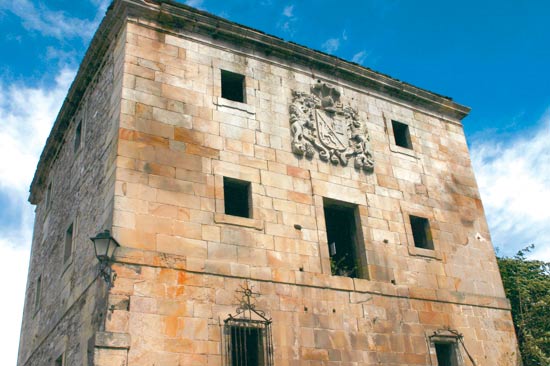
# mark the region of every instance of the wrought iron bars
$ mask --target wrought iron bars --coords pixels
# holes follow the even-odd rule
[[[242,294],[236,312],[236,316],[230,315],[224,322],[224,358],[226,366],[273,366],[273,349],[271,327],[271,319],[266,317],[265,312],[257,309],[254,302],[255,298],[259,297],[259,293],[254,292],[247,282],[246,285],[241,287],[237,292]]]

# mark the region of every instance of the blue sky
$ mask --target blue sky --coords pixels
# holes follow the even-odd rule
[[[380,0],[304,1],[256,0],[187,0],[188,4],[276,36],[353,61],[393,77],[444,95],[472,108],[472,112],[463,122],[494,243],[503,255],[511,255],[531,242],[537,246],[535,257],[550,260],[550,78],[550,27],[550,4],[546,1],[495,0],[450,2],[440,1]],[[110,0],[0,0],[0,139],[0,255],[4,260],[0,272],[2,287],[12,290],[14,301],[2,305],[1,320],[5,327],[0,346],[6,365],[15,363],[33,220],[33,207],[26,202],[28,189],[41,149],[86,48]]]

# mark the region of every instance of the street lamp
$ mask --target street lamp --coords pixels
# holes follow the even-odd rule
[[[112,270],[109,264],[117,247],[121,245],[112,237],[109,230],[105,230],[99,233],[94,237],[89,238],[93,242],[96,256],[100,264],[99,269],[100,273],[107,284],[112,285],[111,273],[112,275]]]

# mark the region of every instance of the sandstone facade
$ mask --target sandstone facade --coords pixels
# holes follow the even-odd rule
[[[29,365],[227,365],[233,362],[226,346],[232,342],[223,325],[229,314],[235,314],[240,287],[249,286],[257,293],[256,306],[271,320],[273,365],[438,365],[437,344],[452,345],[458,365],[517,365],[516,341],[509,306],[504,294],[461,123],[469,110],[445,98],[333,57],[295,45],[190,8],[164,1],[117,0],[110,8],[91,45],[45,147],[31,189],[31,203],[38,205],[18,364]],[[343,204],[355,216],[355,275],[335,275],[333,253],[327,237],[326,206]],[[97,263],[89,237],[107,228],[121,245],[111,263],[116,276],[111,288],[97,275]],[[246,218],[227,214],[225,178],[249,183],[250,214]],[[243,102],[222,98],[222,75],[224,71],[243,76]],[[420,217],[428,221],[431,247],[419,248],[410,217]],[[397,121],[408,127],[412,149],[396,143]],[[320,137],[324,125],[333,142]],[[76,149],[75,136],[81,135],[82,143]],[[307,125],[304,114],[319,125]],[[69,257],[66,251],[68,234],[71,240]],[[341,150],[326,148],[334,142]],[[341,135],[333,133],[344,125]]]

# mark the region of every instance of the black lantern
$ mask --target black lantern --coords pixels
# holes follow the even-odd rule
[[[95,253],[98,260],[100,264],[100,273],[106,282],[110,285],[112,281],[111,276],[112,271],[109,265],[109,263],[112,258],[116,248],[120,246],[118,242],[112,237],[109,230],[105,230],[99,233],[94,237],[89,238],[94,244]]]

